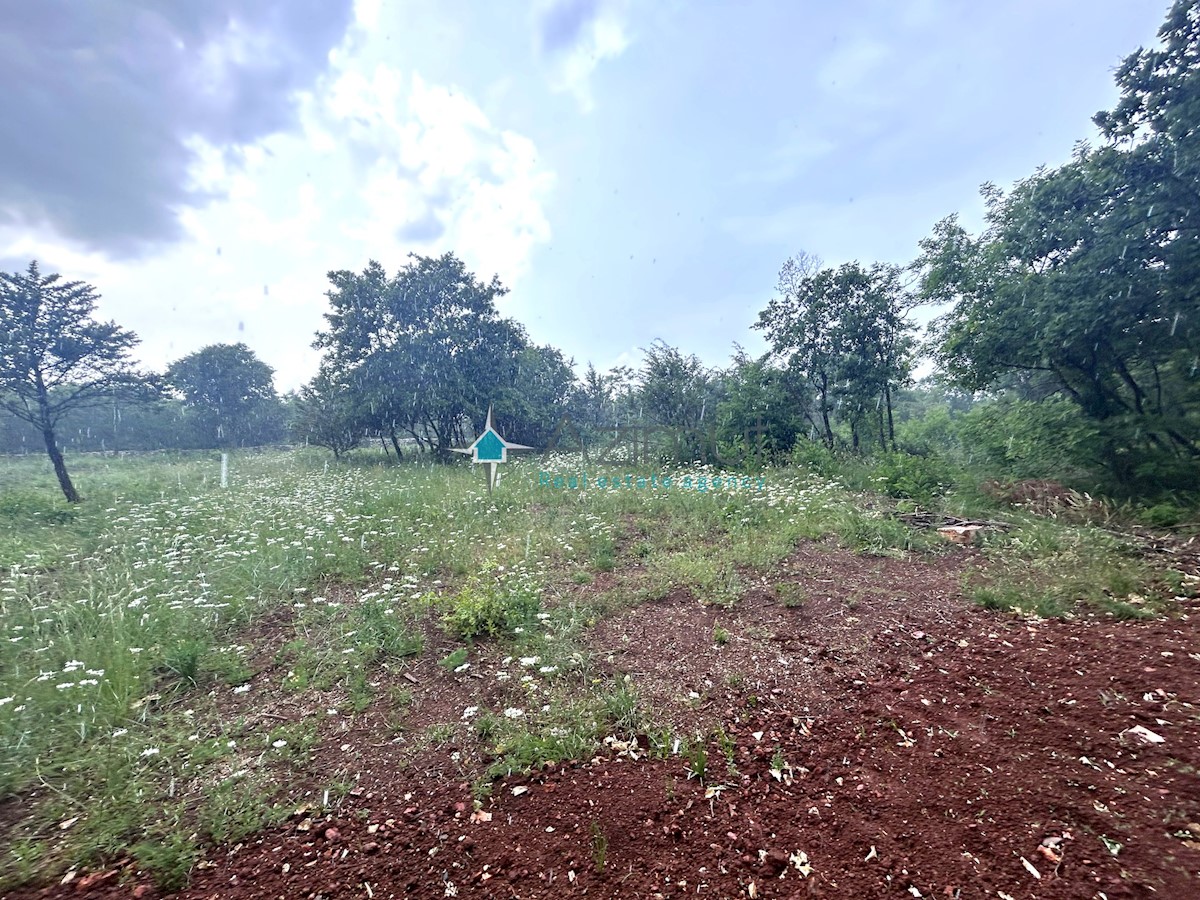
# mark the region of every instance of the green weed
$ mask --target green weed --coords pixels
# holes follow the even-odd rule
[[[511,633],[513,629],[526,623],[540,610],[540,587],[528,577],[517,575],[486,571],[480,575],[470,577],[466,585],[442,603],[445,610],[442,621],[450,631],[462,638],[469,639],[483,636],[494,637],[503,633]]]
[[[801,585],[793,582],[777,582],[774,586],[775,595],[785,607],[792,609],[802,608],[807,599],[807,593]]]
[[[593,820],[590,825],[592,854],[594,869],[597,873],[601,873],[606,869],[608,840],[598,822]]]
[[[698,740],[689,744],[684,751],[684,757],[688,773],[688,778],[695,778],[702,783],[706,783],[708,767],[708,754],[702,742]]]

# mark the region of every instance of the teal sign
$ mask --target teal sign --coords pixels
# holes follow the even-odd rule
[[[493,421],[493,409],[489,406],[485,427],[483,431],[468,448],[455,448],[453,452],[472,455],[472,463],[486,465],[485,472],[490,493],[498,481],[498,465],[507,462],[508,450],[527,450],[535,448],[508,442],[496,431]]]

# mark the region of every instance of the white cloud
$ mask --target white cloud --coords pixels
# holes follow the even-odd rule
[[[627,4],[624,0],[599,1],[593,13],[582,22],[578,35],[566,46],[555,49],[546,56],[549,67],[549,84],[554,91],[573,94],[582,111],[590,112],[596,107],[591,88],[592,74],[603,61],[620,56],[630,45],[632,38],[628,25]],[[538,15],[544,16],[550,13],[551,4],[541,4]]]
[[[0,226],[0,258],[18,261],[17,270],[23,272],[31,260],[37,260],[43,276],[59,271],[65,280],[93,282],[113,277],[125,267],[110,261],[103,253],[84,249],[56,235],[47,227],[35,227],[20,221],[10,226]]]
[[[378,27],[383,4],[383,0],[355,0],[354,8],[356,23],[359,27],[369,30]]]
[[[429,84],[417,73],[411,77],[407,90],[399,73],[381,64],[369,80],[358,73],[346,73],[331,89],[326,111],[362,154],[373,159],[357,188],[361,211],[342,226],[342,232],[368,249],[371,255],[381,259],[402,258],[408,251],[435,252],[451,248],[485,279],[496,273],[510,287],[527,271],[533,248],[550,238],[550,227],[541,206],[554,185],[554,175],[543,167],[534,144],[527,137],[496,127],[477,104],[456,88]]]
[[[142,337],[137,356],[153,370],[208,344],[244,342],[276,371],[280,390],[296,388],[315,372],[318,355],[310,346],[326,310],[327,270],[343,268],[360,269],[373,257],[395,272],[410,251],[432,254],[453,250],[483,281],[495,274],[510,288],[528,271],[533,250],[551,236],[543,205],[555,182],[531,139],[495,125],[473,100],[457,88],[427,83],[418,73],[406,76],[386,64],[361,72],[350,55],[342,56],[330,78],[301,100],[301,133],[268,137],[235,153],[196,139],[190,183],[218,198],[205,207],[180,210],[185,238],[152,258],[115,264],[100,254],[77,249],[45,226],[0,226],[0,255],[9,260],[40,259],[43,269],[93,283],[103,295],[99,312]]]

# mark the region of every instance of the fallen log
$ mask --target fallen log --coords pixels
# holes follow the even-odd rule
[[[899,513],[896,517],[901,521],[914,527],[950,528],[950,527],[979,529],[984,528],[994,528],[1000,530],[1007,530],[1015,526],[1010,523],[991,520],[971,519],[946,515],[935,515],[931,513]]]

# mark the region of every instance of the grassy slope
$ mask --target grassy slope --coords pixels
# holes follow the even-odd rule
[[[33,799],[34,824],[15,831],[0,869],[0,885],[103,861],[130,849],[169,886],[184,877],[200,840],[234,839],[282,813],[291,775],[302,770],[315,725],[227,719],[215,698],[231,695],[253,675],[256,648],[238,640],[285,610],[297,623],[284,690],[338,700],[340,714],[355,714],[372,702],[372,668],[422,651],[420,623],[432,617],[460,640],[488,637],[512,642],[514,655],[538,656],[562,689],[550,691],[553,708],[537,721],[516,721],[485,710],[475,729],[500,749],[497,772],[590,746],[607,727],[654,732],[625,688],[569,678],[586,667],[571,638],[611,609],[684,586],[715,603],[735,604],[748,572],[768,574],[798,541],[831,534],[863,553],[937,552],[942,546],[881,513],[835,482],[795,470],[769,470],[763,486],[711,488],[712,471],[678,472],[672,489],[621,487],[585,492],[539,484],[539,460],[512,463],[494,496],[470,467],[387,466],[370,455],[336,466],[316,453],[236,454],[227,491],[220,488],[218,455],[71,459],[86,504],[72,509],[59,501],[44,459],[0,460],[0,797]],[[1098,530],[1009,515],[1019,527],[992,540],[987,551],[1012,575],[975,588],[985,604],[1061,614],[1082,598],[1122,614],[1140,614],[1150,575],[1116,540]],[[612,571],[618,587],[586,605],[556,602],[601,572]],[[562,457],[546,467],[565,476],[578,473],[578,461]],[[540,612],[554,628],[523,629]]]

